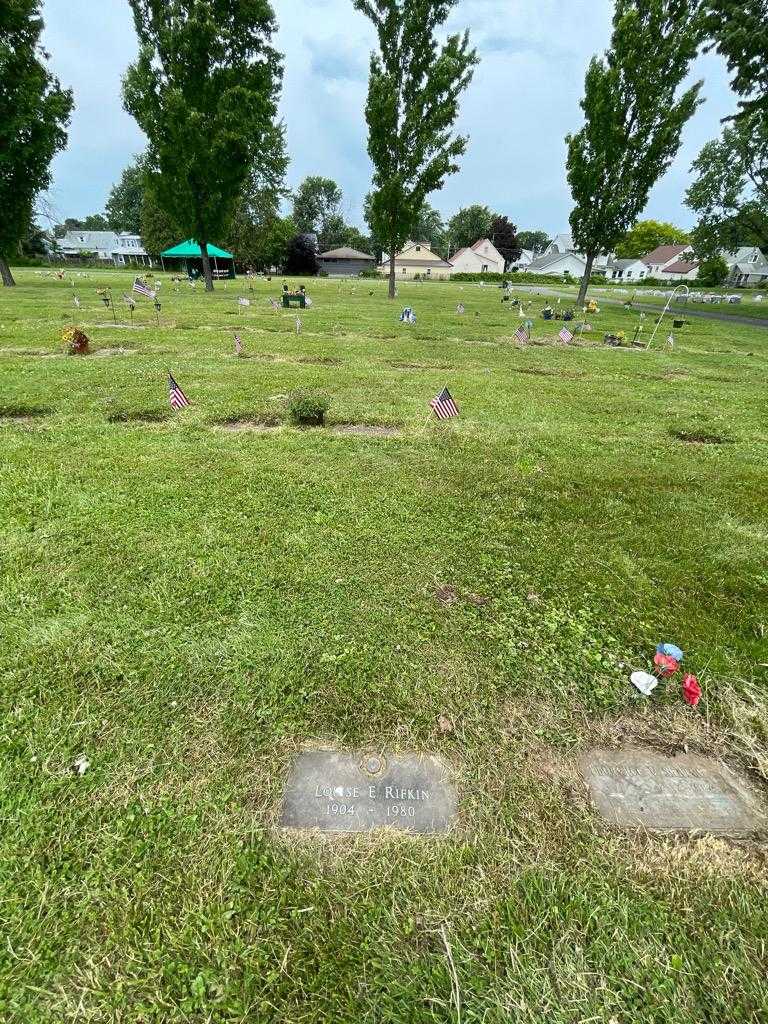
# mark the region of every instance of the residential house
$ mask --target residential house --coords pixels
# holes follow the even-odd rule
[[[517,260],[510,264],[508,269],[523,272],[525,271],[535,258],[535,254],[533,250],[523,249]]]
[[[555,255],[576,254],[583,260],[586,268],[586,255],[577,252],[572,235],[568,233],[558,233],[551,241],[542,254],[541,259]],[[608,255],[598,255],[593,262],[592,272],[598,274],[607,272],[609,262],[613,259],[613,254]]]
[[[680,284],[697,280],[700,263],[693,259],[683,259],[674,262],[666,267],[663,272],[665,280],[669,283],[674,284]]]
[[[683,256],[692,256],[693,250],[689,244],[679,244],[675,245],[661,245],[641,258],[648,268],[647,276],[662,280],[667,280],[666,270],[674,264],[680,262]]]
[[[503,274],[505,269],[505,260],[489,239],[484,238],[477,241],[470,247],[461,248],[448,259],[454,273],[498,273]]]
[[[452,265],[430,250],[428,242],[416,242],[408,241],[401,251],[395,255],[395,269],[397,278],[403,280],[412,280],[417,277],[444,279],[450,278],[453,269]],[[390,268],[389,260],[385,259],[377,268],[380,274],[388,275]]]
[[[586,259],[576,252],[554,253],[542,256],[534,260],[525,268],[527,272],[556,277],[562,277],[581,278],[586,268]]]
[[[735,253],[721,253],[729,268],[728,283],[739,286],[768,284],[768,261],[760,248],[753,246],[748,247],[739,247]]]
[[[341,247],[320,254],[318,258],[320,269],[330,277],[343,277],[358,276],[362,271],[374,269],[376,259],[372,256],[349,247]]]
[[[63,237],[57,240],[57,246],[65,257],[75,257],[92,254],[97,260],[117,266],[123,266],[132,264],[153,266],[152,260],[144,247],[140,236],[126,232],[118,233],[111,231],[93,231],[82,229],[74,229],[68,231]]]
[[[608,262],[606,276],[608,280],[635,282],[641,280],[648,276],[648,268],[642,259],[634,258],[628,258],[624,259],[613,259]]]

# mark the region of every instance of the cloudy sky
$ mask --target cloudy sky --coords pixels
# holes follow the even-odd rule
[[[551,233],[566,229],[571,203],[564,172],[564,134],[579,127],[583,77],[590,56],[609,44],[611,0],[459,0],[448,27],[453,30],[468,28],[482,60],[462,104],[459,130],[471,138],[461,169],[431,201],[446,216],[465,205],[480,201],[509,216],[521,228],[541,228]],[[288,126],[289,186],[296,186],[307,173],[332,177],[343,187],[345,212],[350,222],[362,224],[362,202],[370,182],[364,113],[368,59],[374,38],[368,21],[353,9],[351,0],[273,0],[280,27],[277,44],[286,57],[281,112]],[[76,103],[67,150],[55,159],[51,201],[60,218],[101,211],[110,188],[132,157],[143,149],[143,137],[132,118],[121,109],[120,78],[137,49],[127,0],[44,0],[45,42],[62,83],[74,89]],[[704,80],[705,103],[685,129],[683,145],[675,163],[654,190],[645,215],[689,226],[692,218],[681,203],[690,165],[704,143],[719,132],[719,120],[735,108],[723,62],[714,55],[700,57],[693,75]]]

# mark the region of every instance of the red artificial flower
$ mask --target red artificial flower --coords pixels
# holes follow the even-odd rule
[[[702,695],[702,690],[695,675],[687,674],[684,678],[682,686],[684,699],[691,707],[695,707],[698,703]]]
[[[679,665],[678,661],[670,655],[666,655],[662,653],[657,653],[654,657],[654,663],[660,670],[660,675],[665,676],[671,675],[678,670]]]

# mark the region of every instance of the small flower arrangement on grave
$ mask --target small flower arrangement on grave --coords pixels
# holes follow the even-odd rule
[[[324,392],[317,390],[297,389],[289,393],[286,400],[286,408],[291,422],[299,426],[323,426],[325,414],[330,407],[331,400]]]
[[[90,349],[90,340],[86,334],[78,328],[73,327],[66,329],[63,333],[62,338],[68,355],[84,355],[89,353]]]

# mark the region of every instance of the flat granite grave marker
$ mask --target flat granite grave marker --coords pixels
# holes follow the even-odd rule
[[[317,750],[304,752],[296,758],[285,789],[280,820],[281,827],[295,829],[316,829],[332,832],[364,832],[379,828],[388,828],[419,833],[443,833],[448,831],[456,815],[457,797],[446,768],[435,756],[423,754],[387,755],[376,753],[344,753]]]
[[[759,798],[730,768],[715,760],[691,753],[668,757],[654,751],[632,748],[621,750],[593,750],[580,757],[579,767],[594,804],[601,815],[612,824],[625,827],[730,833],[747,832],[768,826],[768,818]]]

